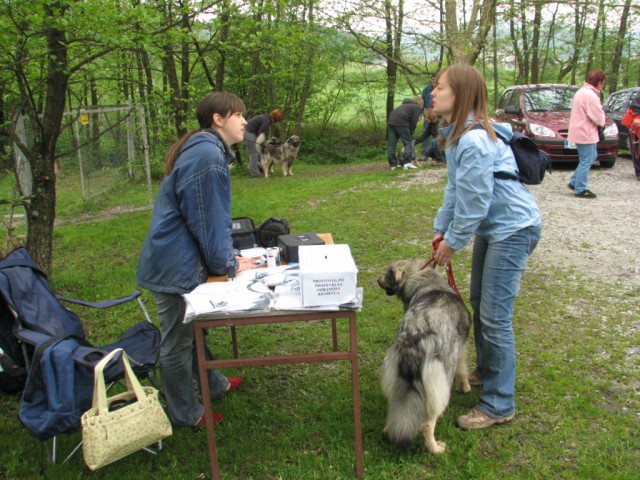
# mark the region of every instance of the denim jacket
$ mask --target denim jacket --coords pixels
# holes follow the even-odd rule
[[[235,262],[232,240],[231,203],[231,191],[229,171],[226,157],[230,150],[214,130],[207,130],[192,135],[184,145],[171,173],[163,180],[155,202],[150,228],[142,248],[137,269],[137,285],[152,291],[167,293],[187,293],[200,284],[206,282],[207,276],[226,274],[228,262]]]
[[[456,251],[465,246],[474,234],[483,237],[490,243],[501,241],[525,227],[541,225],[541,213],[533,195],[522,183],[512,180],[495,179],[494,172],[517,172],[517,167],[511,149],[499,139],[494,143],[485,129],[473,129],[462,135],[455,144],[450,145],[446,151],[448,178],[442,205],[438,212],[434,222],[434,230],[443,235],[447,245]],[[509,125],[501,124],[492,124],[493,128],[506,138],[510,138],[512,131]],[[454,124],[439,130],[446,139],[450,136],[455,126]],[[473,116],[468,116],[467,125],[471,123]]]

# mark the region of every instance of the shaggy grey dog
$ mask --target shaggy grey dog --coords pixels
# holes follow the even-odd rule
[[[297,135],[293,135],[289,137],[283,146],[283,149],[285,157],[283,164],[283,175],[293,175],[292,168],[292,163],[296,160],[301,143],[300,139]]]
[[[261,165],[264,176],[268,179],[269,173],[273,173],[273,163],[283,163],[284,158],[283,143],[278,137],[272,137],[262,144],[261,161]],[[284,168],[283,173],[284,175]]]
[[[471,319],[468,309],[440,274],[432,267],[422,268],[426,262],[418,259],[394,261],[388,268],[385,275],[378,279],[378,284],[389,295],[396,295],[404,302],[405,313],[398,327],[395,341],[385,355],[382,378],[382,389],[389,402],[387,422],[384,430],[392,442],[406,449],[410,446],[418,432],[422,431],[426,449],[433,454],[443,453],[446,445],[435,440],[434,431],[437,420],[447,407],[454,377],[463,393],[470,391],[467,375],[465,344],[469,334]]]

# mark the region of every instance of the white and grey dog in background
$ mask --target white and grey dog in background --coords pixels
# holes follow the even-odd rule
[[[273,171],[273,167],[276,163],[281,164],[283,176],[293,175],[292,169],[292,165],[297,157],[301,142],[298,136],[294,135],[287,139],[284,143],[276,137],[272,137],[262,144],[261,161],[261,166],[265,177],[268,177]]]
[[[283,174],[288,175],[293,175],[292,168],[293,163],[296,159],[300,148],[301,142],[300,138],[296,135],[291,135],[287,140],[283,146],[283,150],[285,155],[285,159],[283,163]],[[285,167],[287,173],[285,173]]]
[[[378,279],[378,284],[389,295],[397,295],[404,303],[405,313],[397,329],[395,341],[387,351],[384,361],[382,377],[382,389],[389,402],[387,421],[384,430],[393,443],[407,449],[420,431],[423,435],[426,449],[433,454],[443,453],[446,446],[443,442],[436,442],[434,434],[436,422],[448,405],[452,384],[455,377],[461,391],[466,392],[470,391],[467,375],[466,356],[466,344],[471,324],[471,317],[465,305],[441,275],[432,267],[423,268],[426,260],[413,259],[393,262],[388,268],[385,275]]]
[[[273,167],[274,163],[283,163],[284,158],[283,143],[278,137],[272,137],[262,144],[261,159],[261,163],[262,171],[265,177],[268,178],[269,174],[273,172]],[[283,169],[283,175],[284,173],[284,167]]]

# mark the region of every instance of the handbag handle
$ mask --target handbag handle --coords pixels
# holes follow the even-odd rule
[[[93,408],[97,408],[99,414],[106,414],[108,411],[108,405],[103,371],[107,364],[119,353],[121,353],[121,357],[124,367],[125,378],[129,391],[133,391],[139,402],[147,397],[132,369],[126,354],[122,348],[116,348],[107,355],[95,366],[94,373],[94,381]]]

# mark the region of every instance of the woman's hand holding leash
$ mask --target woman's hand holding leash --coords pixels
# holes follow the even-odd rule
[[[462,299],[462,297],[456,285],[451,264],[451,260],[456,251],[448,246],[444,240],[442,234],[437,234],[432,241],[432,258],[421,268],[424,268],[433,263],[433,268],[435,268],[435,264],[442,266],[444,265],[446,270],[449,284],[458,296]]]
[[[432,242],[432,256],[436,264],[440,266],[443,266],[450,263],[455,251],[448,246],[444,240],[442,234],[437,234],[434,238]]]

